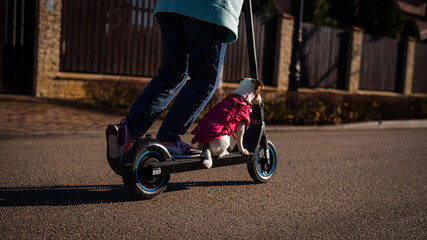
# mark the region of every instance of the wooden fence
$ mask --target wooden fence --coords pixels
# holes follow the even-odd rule
[[[155,75],[162,63],[160,30],[158,25],[155,21],[152,14],[156,0],[63,0],[63,11],[60,71],[77,72],[151,77]],[[228,45],[224,61],[223,74],[224,81],[235,81],[242,77],[249,76],[249,67],[244,16],[239,17],[241,22],[239,29],[239,40],[235,43]],[[266,77],[266,82],[272,82],[273,66],[271,62],[274,57],[275,21],[268,21],[260,17],[255,17],[254,22],[260,75]],[[264,58],[267,65],[263,64]],[[265,40],[267,35],[269,40]]]
[[[160,30],[152,15],[156,0],[63,0],[62,29],[60,71],[152,77],[155,75],[162,62]],[[316,87],[345,89],[348,40],[348,30],[331,28],[304,23],[303,27],[302,60],[302,77],[300,86],[312,88]],[[403,42],[395,39],[377,37],[364,33],[359,88],[363,90],[373,90],[401,92],[401,86],[403,54]],[[273,81],[274,55],[276,46],[276,20],[259,17],[254,17],[254,26],[260,75],[266,85],[272,85]],[[239,38],[237,42],[228,45],[224,61],[223,72],[223,80],[232,82],[242,77],[249,76],[249,67],[244,16],[240,15]],[[417,44],[413,85],[414,92],[427,94],[425,65],[427,52],[425,45]]]
[[[161,63],[161,47],[159,26],[154,22],[152,12],[156,1],[150,0],[63,0],[63,11],[60,71],[62,71],[141,76],[154,76]]]
[[[303,23],[303,35],[301,64],[302,70],[300,87],[311,87],[336,88],[343,89],[345,84],[346,54],[348,35],[346,30],[314,25],[307,23]]]
[[[379,37],[368,34],[365,33],[363,37],[363,43],[361,63],[361,67],[359,89],[364,90],[371,90],[390,91],[401,92],[401,82],[403,62],[403,41],[395,39],[383,37]]]
[[[256,47],[259,75],[265,84],[271,85],[273,81],[274,57],[275,49],[276,27],[276,19],[268,19],[258,16],[254,16],[254,31]],[[237,42],[228,45],[224,61],[223,72],[223,79],[227,82],[232,82],[244,77],[250,76],[249,61],[245,22],[243,12],[240,17],[239,33]]]
[[[414,67],[413,81],[412,92],[415,93],[427,93],[427,44],[417,43],[416,45]]]

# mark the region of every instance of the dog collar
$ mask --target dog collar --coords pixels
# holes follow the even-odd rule
[[[232,94],[240,98],[241,100],[242,98],[242,100],[241,104],[246,103],[246,105],[249,105],[250,104],[247,100],[248,95],[244,98],[241,96],[237,94],[234,93]]]

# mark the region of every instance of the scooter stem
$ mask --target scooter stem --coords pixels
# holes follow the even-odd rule
[[[254,37],[253,18],[251,0],[244,0],[244,10],[245,16],[246,28],[249,58],[250,68],[250,74],[251,78],[258,79],[259,79],[258,69],[256,55],[256,50]]]

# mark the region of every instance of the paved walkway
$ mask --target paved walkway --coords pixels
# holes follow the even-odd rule
[[[74,100],[56,99],[37,98],[30,96],[0,94],[0,135],[36,133],[57,132],[84,131],[103,131],[108,124],[113,123],[117,123],[127,114],[127,110],[109,107],[103,105],[90,103],[83,101]],[[335,126],[309,127],[303,126],[268,126],[268,130],[325,130],[348,129],[389,129],[412,128],[427,128],[427,120],[408,120],[404,121],[389,121],[346,124]],[[155,130],[159,128],[161,121],[157,121],[151,129]]]
[[[0,134],[4,135],[20,133],[66,132],[75,131],[102,131],[110,123],[117,123],[126,115],[127,111],[122,109],[113,108],[98,104],[93,104],[83,101],[56,99],[36,98],[31,96],[27,96],[0,94]],[[161,124],[157,121],[156,125]]]

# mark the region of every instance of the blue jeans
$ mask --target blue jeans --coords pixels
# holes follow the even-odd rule
[[[213,95],[217,87],[226,47],[226,40],[229,30],[221,26],[196,19],[173,13],[158,13],[157,18],[161,28],[163,59],[163,64],[156,75],[134,103],[126,119],[127,125],[130,129],[134,138],[138,139],[145,134],[161,113],[178,93],[178,95],[166,116],[157,134],[158,139],[166,141],[180,141],[180,135],[185,134],[188,129]],[[189,81],[186,76],[190,77]]]

